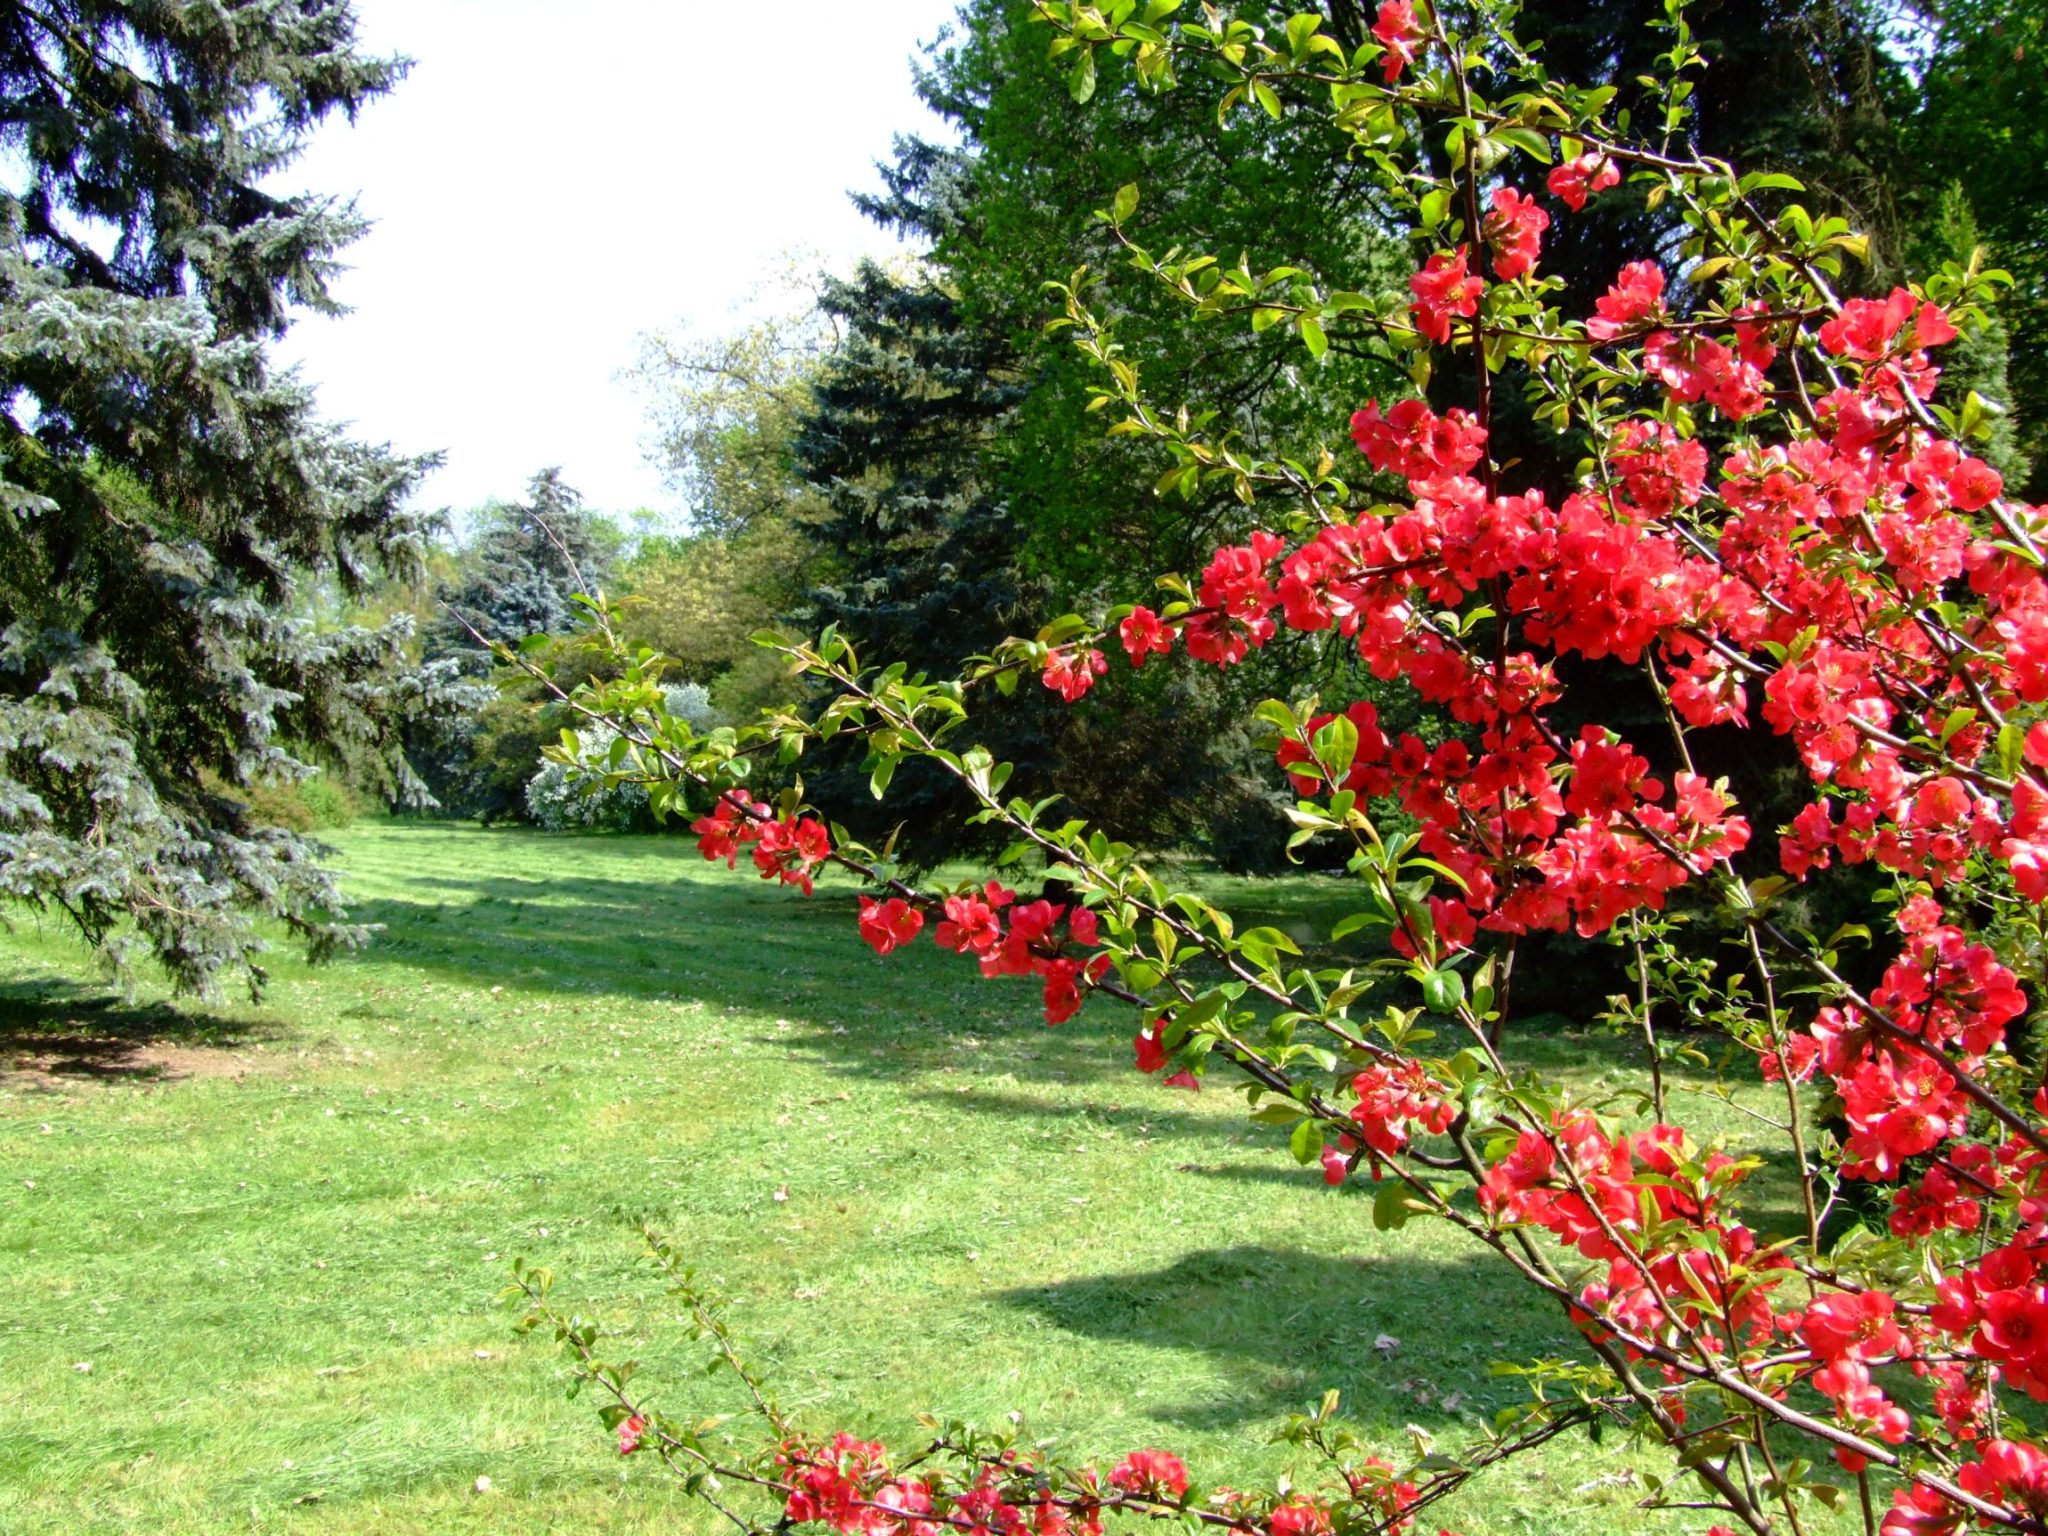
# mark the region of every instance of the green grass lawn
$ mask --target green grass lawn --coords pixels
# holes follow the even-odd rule
[[[1376,1234],[1367,1197],[1328,1190],[1228,1093],[1178,1094],[1129,1070],[1129,1018],[1102,1004],[1048,1031],[1027,983],[989,983],[932,945],[880,961],[857,941],[847,887],[808,902],[699,863],[687,842],[376,824],[335,836],[359,917],[387,926],[371,950],[319,970],[283,955],[261,1006],[120,1005],[76,979],[88,963],[54,924],[22,923],[0,951],[0,1531],[699,1531],[712,1521],[669,1492],[657,1463],[610,1452],[590,1403],[565,1401],[563,1361],[494,1301],[514,1254],[555,1267],[559,1298],[614,1326],[664,1408],[710,1413],[732,1407],[724,1377],[703,1378],[628,1222],[662,1223],[734,1299],[732,1323],[805,1421],[910,1440],[919,1410],[992,1421],[1013,1408],[1077,1457],[1160,1443],[1181,1450],[1203,1483],[1252,1480],[1287,1464],[1268,1432],[1334,1385],[1353,1420],[1401,1454],[1412,1426],[1452,1448],[1516,1392],[1488,1364],[1559,1348],[1559,1325],[1471,1245],[1432,1223]],[[1666,1529],[1634,1513],[1627,1450],[1572,1437],[1431,1514],[1466,1535]],[[1332,885],[1214,882],[1212,894],[1298,924],[1333,906]],[[1624,1045],[1558,1032],[1526,1044],[1552,1068],[1592,1075]]]

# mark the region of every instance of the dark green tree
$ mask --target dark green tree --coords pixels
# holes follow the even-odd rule
[[[0,893],[65,915],[113,962],[151,951],[181,989],[203,989],[233,970],[260,981],[255,914],[279,920],[320,952],[353,937],[311,842],[251,822],[244,794],[341,755],[369,765],[400,798],[420,791],[397,746],[399,727],[445,703],[446,677],[407,669],[407,625],[373,629],[322,623],[309,594],[325,585],[354,594],[385,572],[414,569],[431,523],[405,505],[425,462],[349,441],[321,422],[307,387],[270,367],[264,346],[286,328],[293,305],[326,312],[336,255],[362,228],[350,204],[275,190],[275,179],[322,120],[353,114],[398,81],[403,64],[362,54],[347,0],[228,0],[219,4],[47,0],[0,9],[0,437]]]
[[[1016,530],[991,476],[989,445],[1022,396],[1008,339],[991,327],[969,324],[956,297],[931,275],[901,278],[865,262],[851,279],[827,281],[820,307],[843,327],[844,337],[817,381],[793,446],[803,477],[822,489],[830,512],[812,523],[811,535],[839,553],[837,581],[811,595],[819,622],[834,623],[891,656],[913,656],[936,670],[989,646],[1020,618],[1026,594],[1015,553]]]
[[[835,578],[806,597],[806,623],[836,625],[871,655],[904,659],[915,668],[947,676],[1027,621],[1046,595],[1019,567],[1017,527],[992,477],[991,442],[1013,416],[1021,392],[1007,335],[967,320],[957,299],[932,272],[899,275],[865,262],[850,279],[827,281],[819,305],[841,328],[842,340],[823,362],[797,420],[791,451],[797,474],[820,493],[825,508],[801,525]],[[926,866],[968,849],[959,839],[961,792],[938,774],[906,779],[890,813],[903,822],[899,853]],[[1027,693],[1008,700],[988,718],[984,732],[1002,740],[1005,753],[1044,768],[1052,711]],[[838,819],[872,834],[875,803],[856,762],[840,762],[813,786]]]
[[[2033,501],[2048,499],[2048,4],[2041,0],[1940,0],[1923,20],[1924,63],[1906,93],[1905,134],[1922,213],[1915,226],[1924,234],[1915,255],[1923,260],[1965,259],[1980,240],[1990,265],[2011,272],[2014,283],[1999,311],[2006,344],[2002,354],[1971,359],[1974,384],[2011,409],[2012,455],[2006,467],[2018,491]],[[1944,199],[1947,208],[1929,207],[1931,199]]]
[[[1404,374],[1363,338],[1344,338],[1319,360],[1308,357],[1291,328],[1199,327],[1162,287],[1126,273],[1126,254],[1096,216],[1129,183],[1144,197],[1135,228],[1155,252],[1178,246],[1262,270],[1292,264],[1353,290],[1405,284],[1406,254],[1383,234],[1388,222],[1378,193],[1337,134],[1294,113],[1276,122],[1258,110],[1233,111],[1219,126],[1215,101],[1199,91],[1145,92],[1124,73],[1104,75],[1083,104],[1047,111],[1071,86],[1027,0],[968,0],[952,35],[933,48],[919,86],[927,105],[953,128],[959,147],[905,141],[867,211],[923,236],[967,316],[1011,338],[1026,387],[1014,423],[997,444],[1004,493],[1024,534],[1023,560],[1051,580],[1063,599],[1116,590],[1132,566],[1183,567],[1243,530],[1244,511],[1225,490],[1184,498],[1153,493],[1159,467],[1144,448],[1105,438],[1087,407],[1093,376],[1063,336],[1041,331],[1050,314],[1042,285],[1084,263],[1115,285],[1117,311],[1156,399],[1225,413],[1252,452],[1301,455],[1342,436],[1348,416],[1368,397],[1406,389]],[[1358,42],[1371,19],[1351,0],[1323,5],[1335,34]],[[1247,4],[1231,7],[1239,15],[1277,28],[1303,4]],[[919,228],[919,207],[934,206],[946,216]]]

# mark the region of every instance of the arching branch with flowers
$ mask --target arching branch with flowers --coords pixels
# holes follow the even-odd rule
[[[1842,297],[1860,242],[1784,176],[1748,173],[1685,149],[1686,95],[1701,63],[1677,6],[1651,112],[1623,122],[1612,89],[1552,82],[1497,6],[1380,5],[1369,41],[1347,51],[1311,14],[1265,29],[1205,7],[1041,2],[1036,9],[1078,95],[1118,68],[1154,91],[1220,84],[1223,111],[1321,112],[1373,169],[1417,252],[1405,294],[1349,293],[1312,274],[1145,247],[1139,187],[1102,212],[1135,281],[1164,285],[1194,324],[1292,326],[1311,357],[1347,328],[1373,336],[1422,394],[1360,405],[1347,450],[1310,462],[1262,460],[1198,405],[1154,401],[1112,318],[1113,289],[1085,270],[1052,287],[1055,322],[1101,370],[1096,408],[1162,458],[1162,494],[1226,483],[1246,509],[1245,533],[1198,572],[1006,644],[957,679],[929,680],[860,656],[846,636],[768,637],[823,705],[704,735],[662,711],[659,657],[619,654],[621,675],[569,700],[617,733],[607,776],[645,781],[658,811],[692,817],[703,856],[809,891],[828,864],[864,881],[857,932],[880,955],[929,937],[991,978],[1030,977],[1055,1025],[1095,992],[1133,1008],[1135,1067],[1186,1088],[1227,1073],[1332,1183],[1374,1180],[1379,1225],[1436,1218],[1482,1243],[1579,1344],[1529,1404],[1469,1449],[1399,1464],[1339,1426],[1328,1403],[1289,1431],[1329,1468],[1323,1485],[1201,1500],[1169,1450],[1135,1450],[1102,1475],[951,1425],[907,1453],[792,1425],[760,1389],[761,1454],[738,1460],[641,1405],[588,1326],[554,1312],[537,1273],[521,1287],[611,1397],[623,1451],[656,1450],[702,1490],[752,1484],[769,1498],[739,1525],[821,1524],[849,1534],[1096,1531],[1109,1513],[1292,1536],[1407,1529],[1437,1497],[1573,1426],[1608,1421],[1670,1448],[1673,1471],[1651,1497],[1725,1531],[1804,1532],[1839,1500],[1869,1533],[2048,1532],[2048,1457],[2031,1429],[2048,1397],[2048,1091],[2020,1033],[2042,976],[2048,873],[2048,600],[2041,509],[2014,503],[1973,447],[1992,408],[1942,392],[1940,350],[1982,319],[2001,274],[1958,265],[1882,295]],[[1284,631],[1343,654],[1447,723],[1434,737],[1385,731],[1373,703],[1275,697],[1256,712],[1294,803],[1295,841],[1340,840],[1359,899],[1328,940],[1356,963],[1310,967],[1287,934],[1238,925],[1123,844],[1013,792],[1007,768],[972,744],[977,696],[1037,685],[1076,701],[1113,665],[1237,667]],[[756,799],[754,764],[848,735],[865,743],[878,796],[905,758],[936,764],[1064,888],[1064,899],[916,882],[809,811],[800,785]],[[1514,1069],[1502,1044],[1531,935],[1610,936],[1631,953],[1650,1050],[1639,1094],[1595,1099]],[[1766,1122],[1799,1187],[1789,1231],[1752,1227],[1743,1192],[1756,1163],[1693,1136],[1667,1103],[1651,1015],[1664,1000],[1779,1097]],[[1669,243],[1622,267],[1588,315],[1564,313],[1544,236],[1626,185],[1668,221]],[[1705,743],[1739,733],[1784,745],[1801,787],[1777,825],[1700,767]],[[1529,484],[1497,453],[1499,402],[1513,388],[1580,458],[1569,485]],[[1835,866],[1867,866],[1865,912],[1830,936],[1807,931],[1800,888]],[[1573,682],[1620,669],[1643,679],[1660,723],[1633,737]],[[715,1304],[658,1243],[703,1333],[740,1366]],[[1885,951],[1859,987],[1839,946],[1863,938]],[[1870,1191],[1879,1216],[1847,1227],[1833,1217]],[[1701,943],[1735,963],[1680,964]]]

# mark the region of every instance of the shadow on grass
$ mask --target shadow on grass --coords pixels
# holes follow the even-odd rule
[[[195,1050],[230,1050],[275,1038],[279,1031],[264,1024],[159,1004],[131,1006],[114,997],[54,977],[0,985],[0,1073],[26,1073],[32,1076],[109,1081],[157,1081],[182,1075],[174,1053]]]
[[[1104,1004],[1056,1030],[1043,1026],[1037,985],[1021,981],[987,982],[969,962],[924,945],[885,960],[873,956],[857,937],[855,894],[830,886],[808,901],[735,874],[729,883],[707,884],[650,860],[646,881],[568,872],[536,880],[490,873],[463,880],[434,875],[418,880],[423,900],[383,897],[352,901],[351,918],[385,928],[364,960],[385,960],[465,985],[552,994],[584,988],[628,998],[682,999],[786,1019],[796,1030],[759,1033],[757,1044],[807,1057],[829,1070],[867,1079],[970,1068],[977,1077],[1008,1075],[1031,1082],[1076,1082],[1116,1075],[1129,1062],[1128,1025]]]
[[[807,901],[740,870],[707,882],[691,848],[680,840],[555,840],[533,834],[493,833],[491,839],[536,873],[486,868],[464,877],[426,871],[404,876],[408,895],[355,900],[351,916],[386,929],[369,954],[464,984],[549,994],[584,989],[630,998],[679,999],[778,1016],[797,1028],[759,1037],[759,1044],[801,1053],[826,1069],[865,1079],[962,1070],[1036,1084],[1102,1082],[1130,1075],[1129,1020],[1113,1005],[1097,1002],[1057,1031],[1042,1027],[1036,987],[1025,980],[985,981],[962,959],[921,943],[884,961],[869,954],[856,935],[854,890],[831,883]],[[1218,881],[1246,918],[1311,929],[1344,906],[1340,882]],[[1525,1056],[1554,1070],[1625,1058],[1631,1043],[1618,1037],[1557,1036],[1562,1019],[1524,1020],[1518,1044]],[[612,860],[608,869],[576,863],[583,849]],[[1064,1114],[1064,1105],[1013,1106],[1020,1113]],[[1177,1118],[1162,1110],[1145,1118],[1171,1126]],[[634,860],[630,877],[614,873],[622,859]]]
[[[1084,1122],[1103,1130],[1115,1129],[1130,1139],[1172,1140],[1197,1138],[1214,1144],[1226,1133],[1226,1127],[1174,1107],[1177,1091],[1163,1089],[1157,1080],[1127,1073],[1133,1102],[1109,1105],[1079,1104],[968,1084],[963,1090],[926,1089],[912,1095],[920,1101],[954,1110],[1009,1119]],[[1106,1077],[1114,1070],[1106,1060],[1077,1049],[1076,1053]]]
[[[1067,1332],[1216,1360],[1216,1395],[1205,1400],[1145,1405],[1150,1413],[1188,1427],[1225,1429],[1292,1411],[1307,1411],[1332,1386],[1342,1392],[1346,1418],[1374,1428],[1470,1422],[1475,1438],[1490,1411],[1518,1398],[1518,1390],[1491,1377],[1492,1363],[1556,1353],[1566,1331],[1562,1318],[1532,1306],[1512,1278],[1483,1255],[1443,1261],[1379,1249],[1356,1257],[1323,1255],[1289,1247],[1247,1244],[1188,1253],[1160,1270],[1083,1277],[1001,1293],[999,1300]]]

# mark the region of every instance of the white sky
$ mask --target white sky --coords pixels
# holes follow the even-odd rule
[[[411,76],[353,124],[329,122],[285,181],[305,190],[354,195],[377,227],[349,252],[337,292],[352,314],[302,320],[279,351],[318,386],[324,412],[406,452],[444,449],[448,461],[421,492],[426,503],[461,508],[519,492],[534,471],[554,463],[598,510],[678,509],[640,449],[645,428],[634,392],[615,377],[633,358],[638,333],[679,322],[711,332],[796,250],[835,270],[895,247],[847,203],[848,188],[872,189],[894,133],[940,131],[911,90],[911,56],[952,17],[952,0],[785,0],[773,5],[688,0],[357,0],[366,46],[414,58]]]

